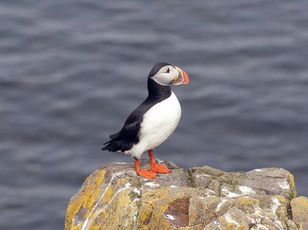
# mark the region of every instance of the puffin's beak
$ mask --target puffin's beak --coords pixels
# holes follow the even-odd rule
[[[182,69],[176,66],[176,69],[179,71],[180,75],[181,76],[175,77],[175,78],[173,82],[173,85],[181,85],[190,84],[191,81],[187,73]]]

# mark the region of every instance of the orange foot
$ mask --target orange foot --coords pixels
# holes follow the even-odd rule
[[[138,169],[140,170],[136,170],[136,171],[139,176],[142,176],[149,179],[153,179],[156,178],[157,175],[156,172],[149,170],[144,170]]]
[[[163,174],[171,173],[171,170],[169,169],[165,166],[164,165],[155,163],[156,164],[152,164],[151,166],[151,170],[156,173],[165,173]]]

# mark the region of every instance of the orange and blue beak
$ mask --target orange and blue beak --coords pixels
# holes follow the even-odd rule
[[[175,76],[175,77],[172,84],[175,85],[183,85],[190,84],[191,81],[187,73],[182,69],[176,66],[175,67],[179,72],[179,76]]]

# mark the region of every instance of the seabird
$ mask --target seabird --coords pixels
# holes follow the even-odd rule
[[[184,85],[190,83],[190,79],[187,73],[182,69],[174,65],[166,63],[156,63],[148,75],[147,89],[148,87],[148,96],[129,116],[125,122],[123,128],[118,132],[110,136],[110,140],[104,144],[103,150],[107,150],[113,152],[121,152],[132,155],[135,161],[135,169],[137,174],[144,177],[152,179],[156,177],[157,173],[169,173],[172,171],[162,164],[155,163],[153,150],[162,143],[173,133],[179,122],[181,115],[181,106],[175,94],[171,89],[171,85]],[[150,161],[150,169],[140,169],[140,159],[142,155],[146,151],[148,152]]]

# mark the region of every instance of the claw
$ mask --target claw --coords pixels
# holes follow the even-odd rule
[[[140,170],[136,171],[139,176],[142,176],[149,179],[153,179],[156,178],[157,174],[153,171],[149,170]]]
[[[156,164],[151,164],[151,169],[153,172],[160,173],[165,173],[163,174],[171,173],[171,170],[169,169],[165,166],[161,164],[158,164],[154,163]]]

